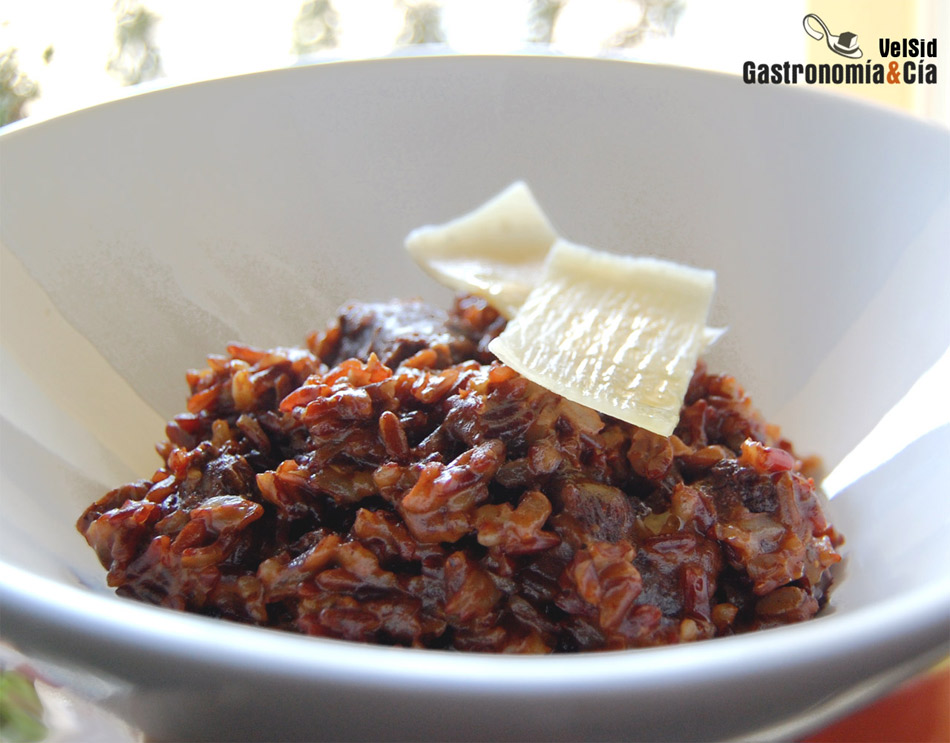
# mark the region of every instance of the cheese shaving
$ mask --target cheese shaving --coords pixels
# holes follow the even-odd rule
[[[698,357],[706,345],[706,320],[715,288],[715,273],[661,260],[612,255],[558,240],[550,250],[543,276],[504,331],[488,348],[501,360],[527,378],[571,400],[659,434],[669,436],[678,422],[680,409]]]
[[[405,242],[407,250],[425,271],[450,288],[479,296],[488,301],[506,317],[513,317],[536,283],[549,249],[557,238],[557,234],[526,184],[518,181],[484,204],[471,212],[442,225],[421,227],[410,233]]]

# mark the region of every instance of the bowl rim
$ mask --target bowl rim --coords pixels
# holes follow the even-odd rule
[[[196,660],[222,671],[266,667],[280,668],[280,676],[315,680],[315,674],[338,683],[381,684],[396,680],[433,691],[445,688],[446,681],[469,692],[541,693],[552,690],[594,693],[645,682],[657,688],[681,683],[686,668],[711,682],[748,675],[750,659],[760,666],[808,667],[870,651],[898,638],[939,633],[950,628],[950,576],[938,578],[907,593],[851,611],[833,611],[802,623],[682,645],[588,653],[531,656],[470,653],[385,646],[298,634],[169,609],[61,583],[0,560],[0,606],[22,616],[43,617],[43,622],[60,630],[131,650],[160,647],[169,658]],[[790,657],[788,647],[797,648]]]
[[[0,144],[8,136],[114,105],[122,105],[140,98],[172,93],[180,89],[221,84],[241,79],[288,74],[309,74],[302,71],[329,71],[334,74],[339,70],[355,66],[384,67],[389,70],[393,65],[512,64],[565,65],[574,66],[585,64],[654,71],[645,74],[677,75],[717,81],[721,84],[741,80],[740,73],[653,61],[632,56],[607,55],[594,57],[559,53],[534,48],[496,53],[459,53],[436,43],[411,54],[397,48],[384,56],[324,57],[312,55],[294,63],[253,70],[244,70],[196,79],[180,78],[161,78],[121,89],[108,96],[82,104],[76,108],[37,116],[29,115],[0,128]],[[901,120],[950,133],[950,125],[926,118],[878,101],[845,94],[827,87],[803,84],[757,86],[781,95],[802,96]]]

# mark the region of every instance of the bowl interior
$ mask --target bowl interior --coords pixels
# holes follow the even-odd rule
[[[752,88],[731,77],[627,63],[522,57],[384,60],[303,67],[161,90],[5,132],[0,138],[5,173],[0,185],[3,262],[3,374],[1,559],[64,584],[86,586],[113,603],[102,569],[72,524],[87,504],[118,483],[149,475],[159,462],[150,447],[163,437],[163,421],[184,408],[184,372],[235,339],[259,346],[299,344],[346,300],[420,296],[446,303],[450,296],[413,266],[401,243],[411,228],[459,215],[518,178],[527,181],[561,233],[572,240],[615,251],[657,255],[717,270],[719,284],[711,322],[730,329],[710,355],[711,368],[734,373],[763,411],[805,452],[821,454],[829,470],[846,455],[950,344],[947,235],[948,211],[947,132],[888,112],[801,90]],[[830,619],[922,590],[945,592],[950,504],[941,494],[948,477],[947,428],[931,433],[835,497],[831,517],[848,539],[845,581],[834,591]]]

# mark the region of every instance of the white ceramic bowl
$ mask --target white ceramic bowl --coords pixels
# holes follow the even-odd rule
[[[405,258],[401,241],[411,228],[460,214],[516,179],[526,179],[564,236],[599,248],[660,255],[715,269],[720,280],[712,322],[731,327],[710,358],[712,368],[733,372],[802,451],[819,453],[834,467],[949,345],[947,131],[880,109],[801,89],[744,85],[739,78],[622,62],[523,57],[429,57],[307,66],[149,92],[45,122],[12,127],[0,135],[3,262],[2,602],[2,635],[26,653],[78,673],[72,681],[159,740],[432,739],[580,739],[666,740],[795,737],[881,691],[946,651],[950,619],[947,427],[932,431],[836,495],[829,512],[847,539],[847,559],[828,608],[810,623],[687,646],[558,657],[498,657],[363,646],[252,628],[153,607],[112,596],[96,558],[72,526],[85,505],[115,484],[151,473],[164,420],[184,408],[184,371],[235,338],[259,345],[299,343],[345,300],[421,295],[443,302],[448,296]]]

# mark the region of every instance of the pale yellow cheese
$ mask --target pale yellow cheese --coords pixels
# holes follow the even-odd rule
[[[421,227],[410,233],[405,242],[410,255],[434,278],[452,289],[481,296],[508,318],[513,316],[536,283],[546,256],[557,235],[526,183],[518,181],[475,210],[443,225]]]
[[[715,273],[653,258],[619,256],[592,250],[559,239],[550,250],[542,277],[503,332],[488,348],[501,360],[527,378],[571,400],[662,435],[671,435],[678,421],[680,409],[698,358],[708,341],[706,321],[715,287]]]
[[[413,230],[405,239],[407,250],[420,266],[439,282],[457,291],[482,297],[509,319],[515,315],[539,279],[550,248],[558,237],[550,222],[527,185],[522,181],[517,181],[476,209],[443,225],[428,225]],[[705,328],[706,348],[721,338],[725,328]]]

